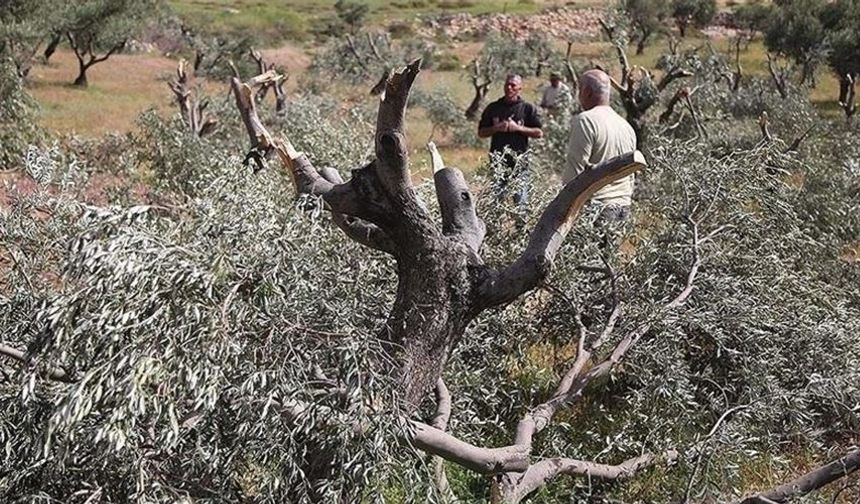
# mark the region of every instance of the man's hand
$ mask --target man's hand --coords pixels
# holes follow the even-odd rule
[[[511,119],[509,119],[504,123],[506,127],[506,132],[517,133],[521,133],[523,129],[523,126],[516,122]]]

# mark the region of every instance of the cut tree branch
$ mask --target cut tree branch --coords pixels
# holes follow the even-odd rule
[[[414,61],[403,70],[392,74],[386,82],[385,91],[381,96],[376,125],[375,146],[376,155],[378,160],[377,173],[382,184],[386,189],[390,197],[398,199],[412,190],[411,180],[407,165],[408,161],[407,150],[404,131],[405,113],[409,95],[412,85],[420,70],[421,59]]]
[[[857,108],[855,103],[856,85],[858,77],[849,73],[843,76],[840,83],[840,94],[839,105],[843,110],[847,120],[850,124],[852,118],[856,112]]]
[[[611,465],[566,458],[556,458],[543,460],[531,466],[523,475],[513,491],[506,495],[506,502],[513,503],[518,503],[531,493],[540,488],[554,478],[561,475],[578,476],[608,480],[622,479],[631,477],[642,470],[661,462],[671,462],[677,459],[678,454],[674,451],[670,451],[660,456],[646,454],[629,459],[617,465]]]
[[[427,146],[430,153],[434,170],[434,182],[442,218],[442,230],[444,235],[454,237],[466,245],[473,252],[475,261],[480,263],[478,252],[487,231],[484,222],[477,216],[474,199],[461,171],[455,168],[446,168],[434,143],[430,142]]]
[[[202,137],[214,130],[218,123],[217,119],[210,116],[204,116],[204,112],[208,104],[205,100],[201,102],[196,92],[193,93],[189,88],[189,77],[187,71],[187,60],[181,59],[177,66],[177,77],[175,81],[167,83],[174,94],[182,117],[184,121],[192,133],[198,137]]]
[[[350,183],[335,185],[321,176],[304,154],[296,151],[287,139],[275,140],[259,119],[255,105],[252,87],[278,77],[271,71],[256,77],[245,83],[236,78],[231,78],[231,84],[240,114],[250,138],[251,148],[245,160],[253,159],[261,168],[263,159],[275,152],[288,173],[298,193],[322,196],[332,211],[361,218],[367,220],[367,211],[360,205]]]
[[[13,359],[25,365],[29,365],[30,361],[24,352],[0,342],[0,355],[3,355]],[[48,369],[43,372],[44,376],[52,380],[68,383],[74,383],[75,381],[66,371],[58,367]]]
[[[548,273],[556,254],[567,234],[570,230],[577,214],[595,192],[606,185],[644,168],[646,164],[644,156],[637,150],[603,162],[588,170],[584,171],[566,185],[547,207],[531,235],[526,249],[515,262],[500,272],[491,272],[479,287],[479,305],[483,308],[509,303],[538,284]]]
[[[387,234],[380,228],[374,224],[353,216],[347,215],[332,211],[332,220],[346,235],[357,242],[374,249],[393,254],[395,250],[395,244]],[[330,167],[324,167],[319,170],[319,174],[328,181],[336,186],[344,183],[344,182],[338,171]]]
[[[860,468],[860,448],[842,457],[775,488],[747,498],[743,499],[740,504],[760,504],[768,502],[784,503],[794,498],[805,495],[845,476],[852,474]]]

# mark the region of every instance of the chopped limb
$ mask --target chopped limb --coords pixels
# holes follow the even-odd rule
[[[0,355],[3,355],[13,359],[25,365],[29,363],[25,352],[14,348],[5,344],[0,343]],[[51,380],[72,383],[75,381],[65,370],[58,368],[51,368],[45,371],[44,375]]]
[[[245,83],[236,78],[231,78],[231,85],[242,120],[250,137],[251,149],[248,157],[258,159],[266,157],[272,153],[276,154],[288,173],[298,193],[322,196],[334,212],[365,218],[361,207],[349,184],[333,184],[321,176],[303,153],[296,151],[287,139],[275,140],[263,124],[256,111],[252,87],[277,78],[277,74],[271,71],[254,78]]]
[[[286,93],[283,86],[288,77],[283,69],[277,70],[274,62],[267,63],[261,53],[251,48],[250,55],[257,65],[258,75],[263,75],[269,72],[277,72],[278,78],[266,82],[261,85],[256,94],[256,102],[262,102],[271,88],[276,98],[276,112],[281,113],[285,111],[286,107]],[[230,64],[234,72],[234,76],[238,78],[238,74],[231,62]]]
[[[763,111],[760,115],[758,122],[762,135],[762,141],[768,143],[773,142],[773,137],[769,130],[769,126],[768,117],[767,113]]]
[[[744,499],[740,504],[759,504],[769,502],[783,503],[818,489],[836,480],[853,473],[860,468],[860,448],[838,459],[803,475],[795,479],[768,491]]]
[[[699,117],[698,113],[693,104],[691,99],[692,93],[685,93],[683,97],[685,104],[693,119],[695,125],[699,133],[703,138],[707,138],[707,132],[702,123]]]
[[[567,47],[565,59],[565,70],[567,74],[567,79],[571,86],[571,90],[574,94],[578,89],[579,85],[578,78],[578,73],[571,61],[571,56],[573,41],[567,41]]]
[[[626,53],[624,42],[615,38],[615,26],[610,26],[602,18],[598,20],[606,35],[615,48],[621,68],[621,73],[622,79],[620,83],[615,81],[612,82],[613,86],[620,92],[628,92],[632,87],[629,81],[631,70]]]
[[[477,216],[474,199],[461,171],[455,168],[446,168],[442,159],[435,145],[431,142],[427,145],[431,155],[434,172],[434,182],[442,216],[442,230],[444,235],[455,237],[469,247],[473,254],[473,261],[480,263],[478,252],[485,236],[486,230],[484,222]]]
[[[431,156],[431,165],[433,169],[434,174],[441,170],[445,168],[443,160],[434,142],[428,142],[427,147],[429,152]]]
[[[839,104],[846,116],[846,120],[850,123],[853,116],[856,112],[856,107],[855,100],[857,77],[851,74],[846,74],[840,82],[840,95]]]
[[[201,138],[214,130],[218,121],[210,116],[204,116],[204,112],[209,103],[206,100],[200,101],[198,93],[193,93],[189,88],[189,77],[187,73],[187,62],[183,59],[178,63],[177,70],[177,80],[168,83],[175,96],[178,105],[183,119],[191,132]]]
[[[684,99],[685,95],[689,94],[691,91],[689,87],[683,87],[678,89],[675,94],[670,100],[665,111],[659,116],[659,123],[662,124],[666,123],[671,117],[674,113],[675,108],[680,101]]]
[[[348,236],[359,243],[377,250],[389,253],[393,253],[395,249],[395,245],[387,233],[377,226],[360,218],[347,215],[332,211],[332,221]],[[334,168],[324,167],[319,170],[319,174],[328,181],[335,185],[343,184],[343,180],[338,172]]]
[[[633,476],[642,470],[660,462],[673,462],[679,455],[674,451],[670,451],[660,456],[646,454],[629,459],[617,465],[611,465],[566,458],[556,458],[543,460],[529,467],[516,484],[516,487],[505,496],[505,502],[512,503],[517,503],[521,501],[531,493],[545,485],[552,479],[560,475],[581,476],[606,480],[614,480],[628,478]]]
[[[656,88],[660,91],[663,91],[670,83],[677,79],[682,78],[690,77],[694,75],[694,73],[688,70],[680,68],[674,68],[669,71],[665,73],[658,83]]]
[[[374,86],[370,89],[370,95],[375,96],[380,96],[381,101],[385,98],[384,94],[387,82],[390,77],[392,73],[392,69],[385,68],[380,78]]]
[[[634,151],[606,161],[580,174],[566,185],[555,199],[549,204],[532,233],[527,248],[514,263],[501,271],[489,274],[479,287],[479,297],[478,302],[482,309],[510,302],[537,285],[546,276],[558,250],[572,226],[577,214],[595,192],[606,185],[644,168],[646,164],[644,157],[639,151]]]
[[[412,192],[412,182],[409,174],[406,138],[404,131],[404,124],[406,116],[406,104],[409,99],[409,93],[421,67],[421,59],[414,61],[404,69],[391,75],[385,82],[385,91],[379,104],[379,111],[376,118],[376,157],[378,161],[376,172],[382,184],[389,196],[396,201]]]
[[[801,144],[811,133],[815,129],[817,125],[816,123],[813,123],[800,135],[794,139],[790,145],[785,149],[784,153],[793,152],[797,151]]]

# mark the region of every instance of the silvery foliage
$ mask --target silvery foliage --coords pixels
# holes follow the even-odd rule
[[[286,181],[272,169],[255,175],[235,156],[210,144],[208,157],[192,147],[197,141],[180,126],[167,123],[164,138],[137,140],[158,149],[176,166],[194,162],[194,171],[181,174],[182,184],[164,183],[165,187],[194,189],[182,206],[87,207],[64,196],[45,191],[17,199],[2,215],[3,245],[20,259],[11,286],[0,297],[4,340],[39,357],[30,366],[17,370],[4,366],[0,442],[5,446],[3,467],[17,468],[0,476],[4,499],[43,495],[70,502],[98,495],[111,502],[174,500],[184,498],[302,502],[310,497],[354,499],[371,481],[371,468],[398,463],[386,448],[393,442],[389,418],[372,406],[388,404],[386,377],[371,372],[380,352],[375,336],[393,292],[393,278],[386,262],[346,242],[321,215],[319,201],[297,207],[285,189]],[[60,364],[79,381],[73,385],[56,385],[39,379],[39,370]],[[295,422],[285,412],[290,400],[301,400],[313,406]],[[32,163],[41,180],[56,180],[56,166],[45,160]],[[312,372],[318,368],[333,379],[338,391],[331,390]],[[159,141],[171,137],[187,147],[170,149]],[[331,417],[329,406],[344,410],[343,417]],[[330,475],[336,466],[338,477],[319,481],[318,474]],[[70,467],[87,467],[84,476]]]
[[[612,381],[594,389],[580,406],[542,434],[538,455],[564,455],[613,463],[642,452],[682,446],[685,456],[675,468],[655,470],[645,497],[633,487],[592,487],[589,481],[555,483],[537,502],[565,502],[612,497],[624,502],[638,500],[681,501],[690,477],[696,497],[725,499],[732,488],[745,491],[744,464],[775,462],[776,469],[788,470],[790,452],[808,451],[829,459],[841,452],[840,438],[857,429],[860,401],[858,347],[860,304],[857,267],[839,257],[849,238],[819,226],[808,210],[813,201],[823,203],[824,197],[810,192],[839,171],[806,172],[808,186],[801,188],[766,169],[772,164],[797,162],[777,145],[715,157],[703,143],[659,138],[651,155],[651,163],[638,182],[635,226],[620,227],[621,245],[612,260],[618,296],[626,307],[616,338],[650,320],[655,324]],[[464,338],[446,373],[455,398],[453,431],[472,441],[493,445],[509,443],[513,426],[526,409],[548,397],[575,352],[577,312],[591,331],[600,331],[614,302],[611,282],[601,274],[581,271],[581,266],[601,266],[602,229],[591,227],[596,211],[588,208],[564,247],[546,286],[493,316],[481,317]],[[690,302],[668,317],[659,308],[683,288],[692,260],[692,230],[687,217],[699,222],[699,237],[721,230],[701,246],[702,267]],[[836,182],[850,185],[828,195],[846,227],[857,230],[860,200],[848,190],[859,182],[844,172]],[[511,259],[527,239],[512,228],[490,235],[487,249],[496,252],[489,260]],[[709,439],[704,439],[722,414],[738,407]],[[479,478],[464,475],[462,491],[481,483]],[[784,452],[785,442],[795,446]]]
[[[329,87],[331,81],[371,85],[387,71],[406,64],[418,58],[422,58],[422,68],[431,68],[434,49],[433,44],[422,39],[392,40],[385,34],[370,32],[360,32],[331,39],[313,59],[310,69],[310,74],[317,82],[318,86],[322,80],[324,86]]]
[[[747,139],[746,146],[752,146],[761,136],[757,124],[749,119],[758,119],[763,112],[767,112],[771,132],[789,142],[814,124],[823,124],[823,120],[808,98],[808,90],[789,80],[785,83],[789,96],[786,100],[780,97],[772,80],[768,77],[743,74],[738,91],[732,91],[725,77],[735,71],[734,60],[721,53],[713,52],[707,55],[695,53],[682,54],[685,66],[694,72],[693,77],[676,80],[663,95],[664,106],[669,101],[680,86],[687,86],[695,90],[691,99],[707,129],[730,144],[738,140]],[[682,138],[692,136],[696,130],[687,112],[675,134]],[[671,65],[680,56],[668,54],[661,57],[658,63],[663,68]],[[685,108],[680,104],[675,109],[679,112]]]
[[[375,120],[374,100],[367,104],[350,107],[342,113],[343,104],[332,97],[307,94],[291,99],[284,114],[272,117],[275,131],[282,132],[287,135],[298,150],[305,152],[316,166],[330,166],[340,168],[351,168],[366,163],[373,154],[373,127]]]
[[[10,59],[3,57],[0,61],[0,170],[10,169],[20,167],[27,148],[31,143],[37,143],[42,139],[43,135],[41,128],[36,124],[35,110],[37,105],[31,96],[25,91],[23,79],[18,75],[14,64]]]
[[[377,337],[396,291],[392,260],[350,242],[331,225],[317,199],[296,200],[275,163],[257,174],[240,163],[246,140],[238,124],[209,140],[196,139],[178,122],[148,117],[128,148],[139,152],[136,169],[154,175],[157,193],[176,204],[86,206],[61,189],[82,183],[88,162],[54,151],[32,152],[31,172],[55,188],[15,198],[0,213],[0,329],[7,344],[28,350],[28,366],[3,360],[0,387],[1,500],[48,498],[64,501],[155,502],[191,499],[202,502],[436,501],[428,461],[397,442],[400,430],[390,412],[392,388]],[[648,321],[654,325],[609,381],[592,388],[576,408],[562,415],[537,438],[536,456],[569,456],[613,463],[647,450],[681,449],[678,465],[649,471],[645,489],[635,483],[597,486],[586,480],[559,479],[535,497],[534,502],[681,500],[689,484],[696,499],[723,498],[745,489],[744,468],[760,463],[787,470],[792,453],[823,453],[857,430],[860,374],[860,274],[842,253],[860,234],[856,138],[845,132],[812,139],[799,153],[784,154],[784,141],[732,149],[702,141],[654,137],[647,170],[638,177],[634,221],[612,229],[618,249],[604,248],[606,230],[593,225],[598,209],[588,206],[561,251],[545,285],[502,310],[484,314],[470,326],[450,360],[445,377],[455,399],[450,431],[465,440],[488,447],[510,443],[513,426],[528,408],[546,399],[575,353],[577,315],[591,332],[600,330],[617,298],[626,305],[612,340]],[[363,108],[346,116],[317,96],[295,99],[289,123],[276,125],[315,160],[344,170],[360,163],[372,140],[372,123]],[[479,174],[471,182],[489,231],[482,255],[490,265],[510,262],[529,239],[510,216],[519,210],[510,200],[493,199],[489,177]],[[560,161],[567,117],[547,118],[547,140],[533,151],[533,187],[524,229],[531,229],[559,185],[547,169]],[[691,218],[699,227],[701,267],[690,301],[669,314],[660,308],[684,286],[693,259]],[[485,502],[488,481],[447,463],[452,488],[463,502]],[[73,385],[50,382],[39,373],[59,365],[78,380]],[[435,200],[429,182],[417,187],[432,209]],[[612,278],[595,271],[606,260],[613,268]],[[737,131],[757,133],[754,124],[737,122]],[[706,439],[719,417],[733,410]],[[308,408],[296,417],[298,402]]]

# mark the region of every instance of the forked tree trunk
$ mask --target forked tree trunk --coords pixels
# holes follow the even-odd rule
[[[471,121],[478,119],[480,113],[483,107],[484,101],[490,85],[492,81],[489,74],[486,70],[486,66],[489,66],[490,61],[485,66],[483,74],[479,61],[477,59],[472,62],[472,72],[470,77],[474,91],[474,96],[471,102],[465,111],[465,117]]]
[[[335,169],[327,168],[317,169],[286,140],[275,140],[263,126],[256,112],[252,87],[234,78],[232,84],[237,103],[253,146],[252,156],[264,156],[274,151],[288,170],[298,192],[321,196],[331,211],[335,223],[353,240],[393,255],[397,265],[398,283],[396,299],[381,335],[397,368],[389,371],[400,385],[401,407],[408,412],[413,411],[440,377],[447,359],[471,320],[485,309],[509,303],[536,286],[548,274],[555,256],[577,213],[595,191],[613,181],[630,174],[645,165],[640,153],[632,153],[585,172],[569,183],[549,205],[532,234],[526,249],[514,263],[498,269],[484,265],[479,254],[486,228],[475,212],[475,204],[461,171],[444,167],[438,155],[434,157],[434,181],[443,225],[438,226],[412,186],[404,127],[406,103],[420,64],[420,59],[387,79],[377,118],[375,141],[376,158],[365,167],[352,171],[352,178],[345,183]],[[270,78],[263,76],[250,83],[263,84]]]
[[[94,40],[88,37],[79,40],[73,32],[69,31],[66,35],[71,47],[74,52],[79,64],[79,74],[73,83],[75,86],[88,87],[88,82],[86,72],[92,66],[98,63],[105,61],[111,56],[125,47],[126,40],[122,40],[118,42],[103,55],[98,57],[95,53]]]

